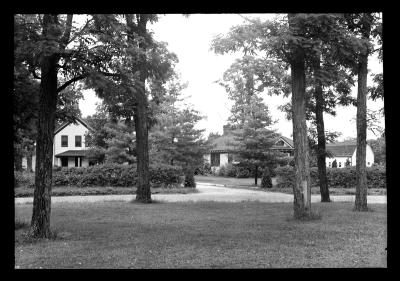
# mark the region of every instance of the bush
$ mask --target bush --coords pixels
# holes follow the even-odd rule
[[[195,188],[196,186],[195,180],[194,177],[194,173],[191,171],[187,171],[185,174],[184,188],[185,187],[191,187]]]
[[[272,188],[272,181],[269,170],[268,168],[265,168],[262,176],[261,187],[262,188]]]
[[[128,187],[135,186],[137,182],[137,178],[136,165],[105,164],[103,165],[90,166],[86,168],[82,167],[63,168],[53,172],[53,186],[75,186],[79,187],[98,186]],[[152,164],[149,168],[151,187],[169,187],[178,185],[183,182],[183,173],[180,167],[161,164]],[[34,187],[34,173],[20,172],[15,172],[15,187],[23,186]]]
[[[201,166],[196,168],[194,174],[197,175],[208,175],[212,173],[211,166],[211,164],[207,162],[206,162]]]
[[[356,170],[354,166],[350,167],[340,168],[327,168],[327,172],[328,186],[334,188],[356,188]],[[366,171],[367,173],[367,178],[368,188],[386,188],[386,169],[381,167],[367,167]],[[277,176],[277,187],[286,187],[293,188],[294,184],[295,177],[294,172],[294,168],[289,166],[279,167],[275,169]],[[316,168],[311,168],[310,171],[311,182],[311,186],[319,186],[318,169]]]
[[[35,173],[31,172],[21,171],[14,171],[14,187],[26,186],[26,187],[30,188],[34,188],[35,184]]]

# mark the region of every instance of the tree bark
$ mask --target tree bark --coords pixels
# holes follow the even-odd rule
[[[366,111],[367,107],[366,104],[367,82],[367,69],[368,55],[360,55],[360,58],[358,70],[358,83],[357,106],[357,140],[356,163],[356,185],[355,206],[355,210],[360,211],[367,211],[367,189],[366,166],[366,129],[367,125],[366,118]]]
[[[367,104],[366,100],[367,96],[367,86],[368,64],[368,60],[369,50],[367,49],[359,54],[358,69],[358,82],[357,105],[357,114],[356,118],[357,134],[356,168],[356,183],[355,206],[355,211],[368,211],[367,200],[367,195],[368,191],[366,173],[366,152],[367,114]],[[369,36],[371,31],[371,24],[372,16],[369,14],[364,14],[362,20],[363,23],[361,31],[364,39],[369,40]]]
[[[57,95],[57,67],[58,58],[55,53],[41,56],[41,77],[39,103],[39,107],[37,131],[36,163],[35,176],[35,186],[33,204],[33,209],[30,232],[33,237],[48,238],[51,236],[50,226],[51,206],[52,170],[53,144],[53,137],[55,122],[55,118]],[[46,14],[43,18],[43,34],[49,46],[52,46],[54,38],[57,38],[55,27],[58,23],[57,15],[50,15]]]
[[[316,122],[318,143],[317,146],[317,164],[318,168],[319,182],[321,198],[321,202],[330,202],[330,200],[326,170],[326,143],[324,125],[323,113],[324,107],[324,103],[322,83],[318,79],[315,89],[316,111]],[[320,61],[319,58],[314,67],[314,70],[317,77],[319,77],[320,67]]]
[[[136,92],[137,104],[134,114],[135,128],[136,133],[137,155],[137,167],[138,179],[136,195],[136,201],[144,203],[150,203],[151,201],[150,179],[149,175],[148,130],[147,108],[148,104],[145,88],[145,84],[147,76],[146,63],[146,55],[145,55],[147,44],[144,39],[140,39],[139,46],[143,53],[140,56],[140,62],[138,63],[138,67],[140,76],[139,81],[140,85],[139,86],[140,90]],[[147,15],[139,14],[141,15],[137,15],[137,34],[143,38],[147,35],[146,25],[147,21]],[[131,25],[132,21],[130,21]]]
[[[293,188],[294,198],[294,217],[299,218],[310,215],[311,209],[311,202],[310,179],[308,147],[307,133],[306,116],[305,78],[305,55],[302,49],[298,46],[292,46],[293,55],[290,61],[292,84],[292,113],[293,131],[294,151],[295,173],[295,183]],[[296,20],[293,15],[289,14],[289,27],[292,28],[296,26]]]

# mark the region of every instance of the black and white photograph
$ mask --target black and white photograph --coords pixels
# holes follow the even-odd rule
[[[231,269],[388,268],[386,146],[383,74],[383,11],[364,13],[245,13],[87,14],[14,14],[13,107],[13,199],[15,229],[13,270],[30,269]]]

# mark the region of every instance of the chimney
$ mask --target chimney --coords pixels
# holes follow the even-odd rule
[[[224,135],[228,134],[231,130],[231,129],[229,125],[223,125],[223,135]]]

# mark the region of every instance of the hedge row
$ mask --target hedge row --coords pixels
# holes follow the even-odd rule
[[[255,177],[255,169],[251,167],[247,167],[243,166],[235,165],[229,163],[220,167],[212,172],[211,173],[212,175],[225,177],[246,178],[251,178]],[[261,177],[264,171],[263,168],[259,167],[258,170],[258,177],[262,178]],[[270,173],[273,178],[275,175],[274,171],[270,169]]]
[[[82,167],[78,168],[66,168],[58,169],[53,171],[53,186],[75,186],[79,187],[98,186],[128,187],[135,186],[137,182],[137,176],[136,165],[103,164],[105,165],[98,165],[85,168]],[[152,187],[169,187],[178,185],[183,182],[183,172],[181,168],[174,166],[159,164],[154,165],[150,165],[150,182]],[[34,186],[34,173],[19,172],[15,172],[15,186],[26,186],[30,187]]]
[[[327,168],[327,175],[328,183],[329,187],[336,188],[355,188],[356,184],[356,171],[355,167],[348,167],[344,168]],[[367,178],[368,188],[386,188],[386,169],[381,167],[366,167]],[[274,169],[277,176],[277,187],[286,187],[293,188],[295,177],[294,168],[290,166],[285,166]],[[311,186],[319,186],[318,170],[317,166],[312,168],[310,168]]]

